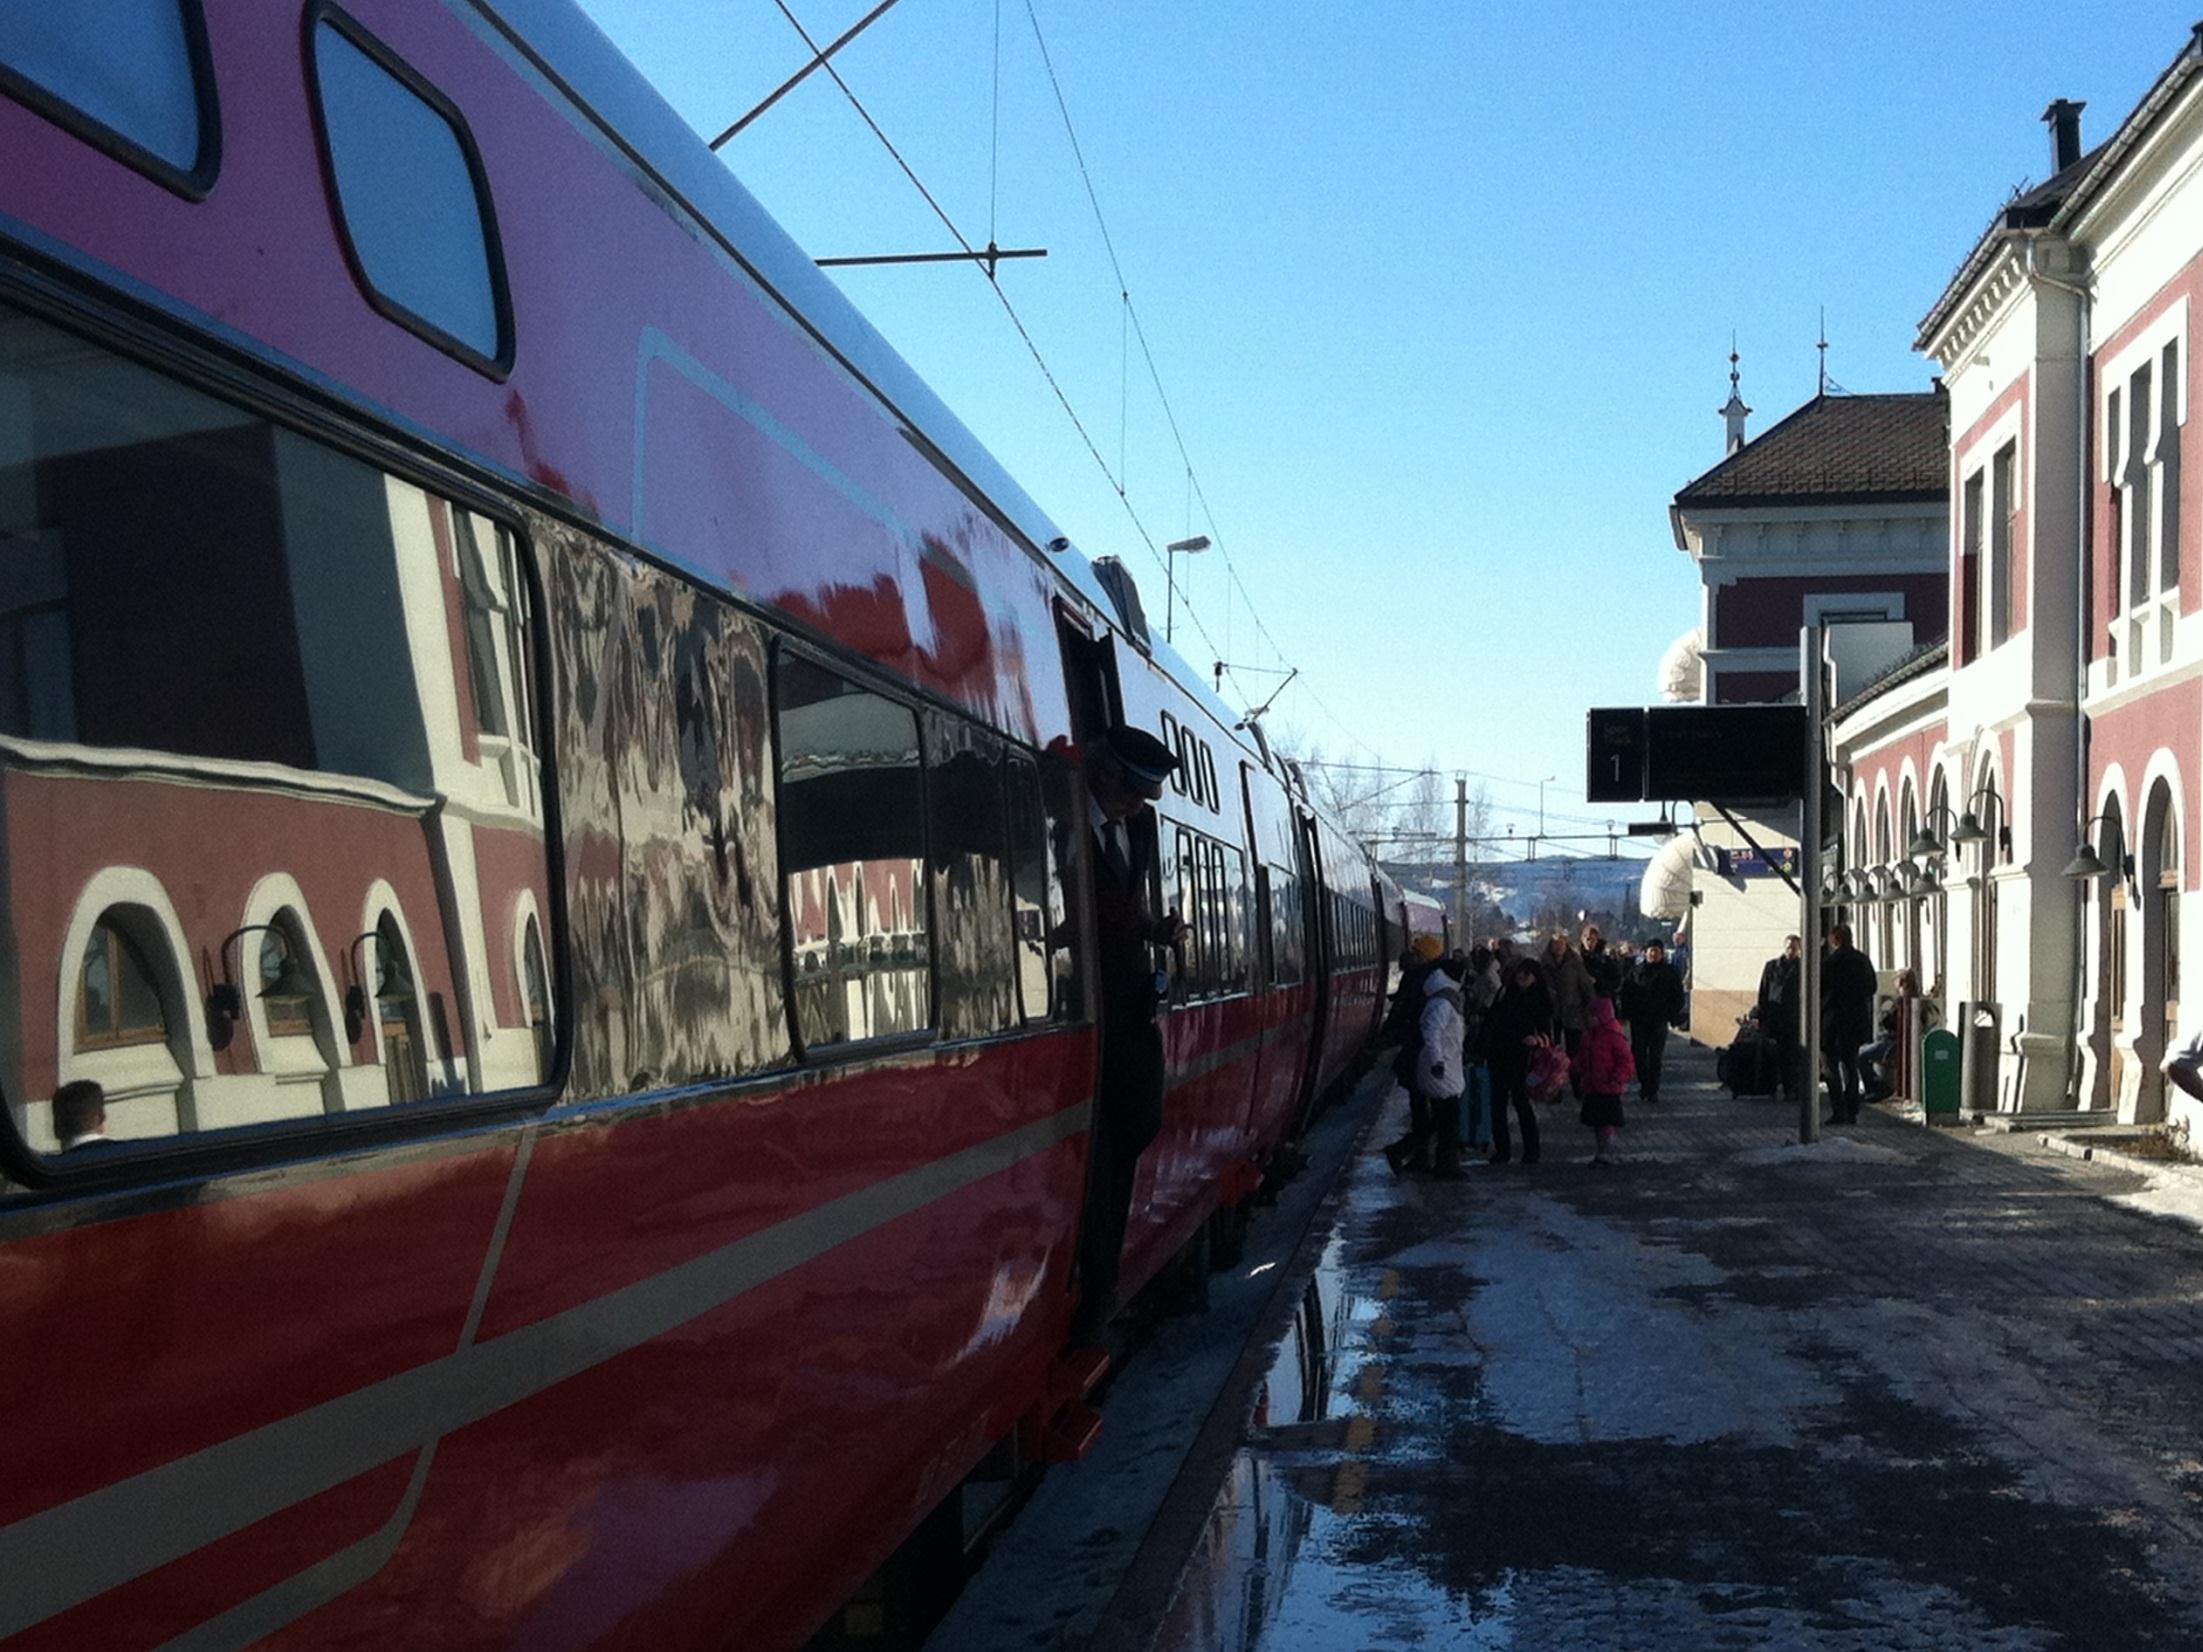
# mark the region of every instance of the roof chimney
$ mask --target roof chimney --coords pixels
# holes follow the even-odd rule
[[[2052,175],[2062,172],[2080,159],[2082,153],[2080,119],[2085,102],[2061,98],[2052,102],[2040,117],[2050,127],[2053,147]]]

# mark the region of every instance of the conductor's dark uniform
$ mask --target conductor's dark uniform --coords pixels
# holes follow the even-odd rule
[[[1089,818],[1102,1030],[1093,1133],[1094,1166],[1082,1248],[1081,1330],[1097,1332],[1114,1311],[1116,1285],[1139,1156],[1161,1131],[1166,1074],[1162,1038],[1157,1022],[1160,994],[1155,951],[1162,927],[1149,904],[1154,848],[1153,814],[1142,801],[1126,818],[1113,820],[1097,798]],[[1117,724],[1100,741],[1094,789],[1112,788],[1136,801],[1157,792],[1177,761],[1159,739]]]

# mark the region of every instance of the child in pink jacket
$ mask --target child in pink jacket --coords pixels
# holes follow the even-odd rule
[[[1635,1065],[1628,1036],[1618,1020],[1611,997],[1601,992],[1589,1004],[1583,1038],[1571,1065],[1582,1096],[1580,1121],[1594,1130],[1596,1150],[1591,1163],[1603,1166],[1617,1162],[1612,1147],[1615,1132],[1625,1124],[1621,1095],[1634,1077]]]

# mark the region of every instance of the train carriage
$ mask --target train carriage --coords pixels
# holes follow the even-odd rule
[[[25,1646],[798,1645],[986,1461],[1078,1450],[1086,1363],[1068,1350],[1095,1068],[1080,751],[1105,716],[1135,719],[1189,758],[1159,811],[1158,893],[1193,929],[1168,993],[1166,1132],[1144,1165],[1124,1278],[1135,1287],[1240,1198],[1369,1040],[1390,952],[1382,876],[972,439],[577,11],[558,0],[145,0],[108,31],[0,31],[0,910],[0,1318],[14,1453],[0,1496],[0,1636]],[[104,1093],[104,1131],[62,1096]]]

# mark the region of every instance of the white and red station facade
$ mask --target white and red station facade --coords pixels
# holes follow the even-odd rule
[[[2083,150],[2078,104],[2052,104],[2053,176],[2001,208],[1920,327],[1916,346],[1938,363],[1949,398],[1949,643],[1940,657],[1891,672],[1835,710],[1836,754],[1847,799],[1844,893],[1884,978],[1909,965],[1946,1008],[1993,1006],[1999,1060],[1975,1101],[2008,1112],[2087,1111],[2127,1120],[2194,1124],[2202,1112],[2157,1076],[2166,1048],[2203,1028],[2203,993],[2182,1012],[2182,957],[2199,956],[2199,815],[2203,802],[2203,454],[2195,428],[2191,349],[2203,302],[2203,25],[2197,28],[2143,100],[2104,143]]]
[[[1941,390],[1883,395],[1820,394],[1754,438],[1744,436],[1746,408],[1732,389],[1727,456],[1676,494],[1670,513],[1675,545],[1692,558],[1704,590],[1701,625],[1671,648],[1662,693],[1712,705],[1768,703],[1797,696],[1800,630],[1811,621],[1839,621],[1844,675],[1852,679],[1942,642],[1947,630],[1948,489],[1944,477],[1948,425]],[[1688,881],[1692,1033],[1725,1044],[1755,1000],[1762,967],[1800,927],[1800,900],[1775,863],[1796,858],[1796,808],[1724,816],[1702,805],[1696,834],[1662,851],[1674,864],[1650,875]]]

